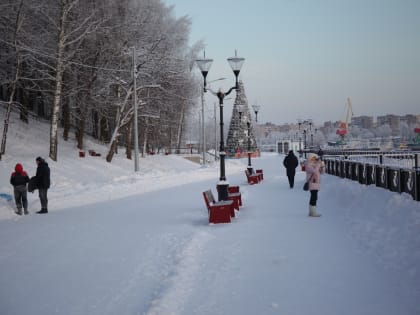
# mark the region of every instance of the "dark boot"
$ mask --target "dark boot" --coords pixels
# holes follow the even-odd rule
[[[41,210],[37,212],[37,214],[41,214],[48,213],[48,210],[44,208],[42,209]]]

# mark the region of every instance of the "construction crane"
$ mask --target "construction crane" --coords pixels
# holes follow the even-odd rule
[[[408,148],[409,148],[414,151],[415,150],[420,150],[420,128],[414,128],[415,138],[413,138],[413,141],[407,144]]]
[[[350,98],[347,98],[347,102],[345,105],[345,107],[347,110],[345,121],[340,121],[338,125],[338,129],[336,131],[336,135],[337,133],[340,137],[340,140],[341,144],[344,144],[345,137],[348,132],[348,125],[350,117],[350,112],[353,117],[353,113],[352,106]]]

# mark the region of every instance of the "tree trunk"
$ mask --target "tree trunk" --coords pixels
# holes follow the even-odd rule
[[[26,123],[28,123],[28,108],[30,100],[30,92],[25,92],[23,89],[22,93],[22,97],[20,109],[20,114],[19,116],[20,120]]]
[[[7,107],[5,120],[4,122],[4,126],[2,140],[0,154],[0,156],[4,154],[5,154],[6,144],[7,138],[8,128],[10,117],[11,110],[14,96],[16,85],[16,84],[14,81],[12,84],[12,89]],[[17,70],[16,74],[18,72]]]
[[[62,113],[63,111],[62,118],[63,136],[64,141],[68,141],[69,132],[71,124],[70,121],[70,107],[69,100],[68,97],[64,103],[63,102],[63,106]]]
[[[148,132],[148,125],[147,116],[145,119],[144,139],[143,146],[142,157],[144,157],[144,156],[147,151]]]
[[[126,149],[126,155],[127,159],[132,159],[132,127],[133,123],[129,123],[125,128]],[[136,139],[133,140],[136,141]]]
[[[54,98],[52,115],[51,119],[50,138],[50,149],[49,156],[53,161],[57,161],[57,156],[58,152],[57,143],[58,118],[60,110],[61,104],[62,84],[63,80],[64,66],[64,62],[63,57],[65,45],[65,34],[66,10],[63,6],[62,9],[60,19],[60,30],[58,39],[57,58],[56,70],[55,85]]]
[[[8,129],[10,119],[10,115],[15,94],[16,90],[17,81],[19,80],[20,70],[20,61],[19,50],[17,40],[17,35],[19,31],[21,24],[21,13],[23,4],[23,0],[21,0],[17,14],[15,27],[14,40],[14,45],[16,57],[15,77],[12,83],[11,91],[8,104],[7,106],[6,115],[5,119],[1,145],[0,150],[0,159],[1,155],[5,154]]]
[[[177,148],[176,151],[178,155],[180,152],[181,143],[182,135],[182,128],[184,120],[184,113],[185,105],[182,105],[181,110],[180,116],[178,124],[178,130],[177,132],[176,147]]]
[[[118,143],[119,132],[119,128],[116,128],[114,131],[110,144],[107,156],[106,155],[106,160],[107,162],[111,162],[114,155],[117,149]]]
[[[83,150],[84,142],[83,144],[84,139],[84,135],[86,122],[86,114],[85,114],[83,109],[82,108],[82,103],[78,97],[78,102],[76,111],[78,119],[76,135],[77,145],[78,150]]]

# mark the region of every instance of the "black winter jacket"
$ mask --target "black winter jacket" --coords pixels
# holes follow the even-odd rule
[[[286,169],[288,174],[294,174],[296,168],[299,164],[297,157],[292,153],[289,153],[285,158],[283,161],[283,164]]]
[[[15,172],[11,175],[10,182],[14,187],[26,185],[29,181],[29,178],[25,171],[23,174],[22,174],[18,172]]]
[[[36,185],[38,189],[48,189],[50,186],[50,169],[48,165],[49,164],[44,161],[43,161],[38,165],[37,169],[35,179],[36,177]]]

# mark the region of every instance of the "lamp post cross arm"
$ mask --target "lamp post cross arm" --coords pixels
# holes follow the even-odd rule
[[[219,104],[222,105],[223,103],[224,97],[230,94],[232,91],[238,89],[235,87],[231,87],[227,92],[223,92],[220,90],[217,92],[216,92],[209,87],[206,89],[211,92],[213,95],[217,96],[219,100]]]

